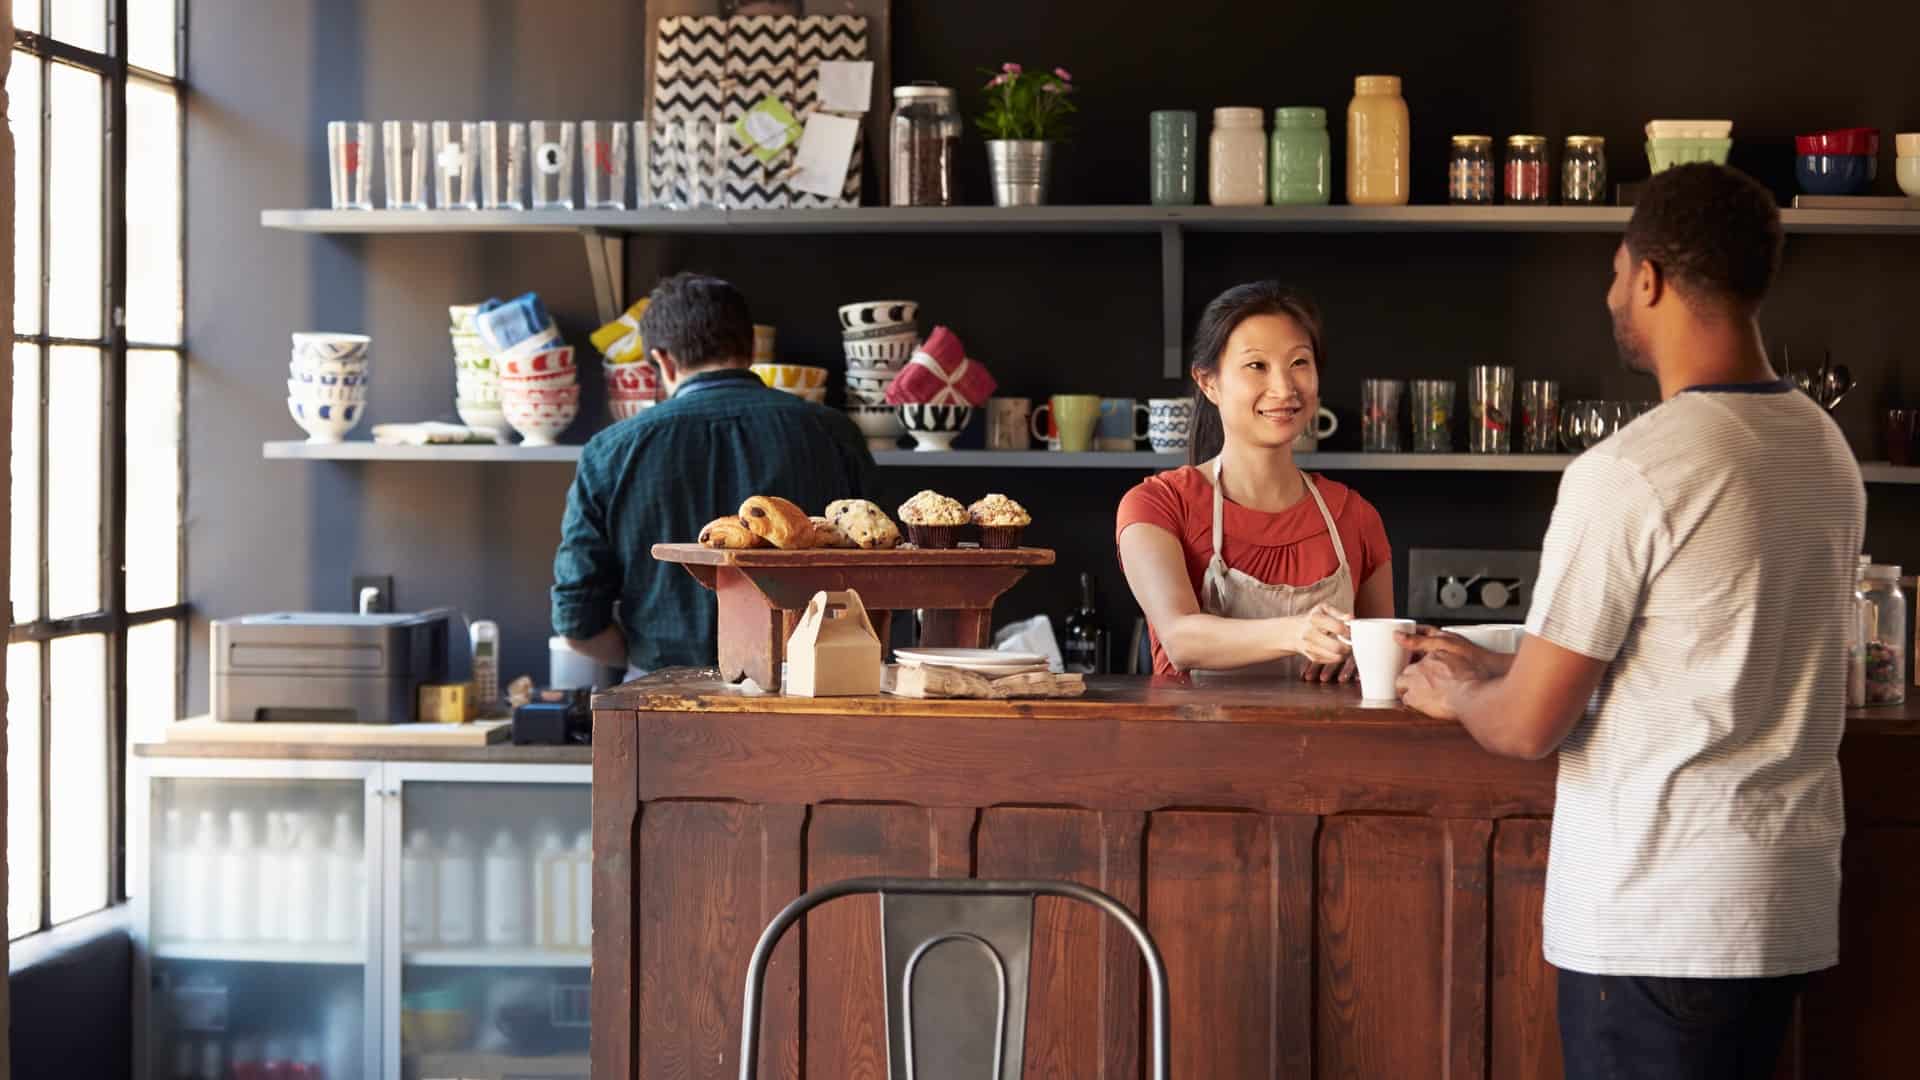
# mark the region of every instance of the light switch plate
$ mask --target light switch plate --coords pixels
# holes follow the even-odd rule
[[[1427,549],[1413,548],[1408,553],[1408,610],[1410,618],[1434,623],[1523,622],[1531,600],[1540,557],[1539,551],[1517,550]],[[1450,578],[1464,584],[1476,578],[1481,579],[1467,588],[1468,602],[1459,608],[1443,605],[1440,592]],[[1498,582],[1508,587],[1508,605],[1500,608],[1485,607],[1481,588],[1488,582]]]

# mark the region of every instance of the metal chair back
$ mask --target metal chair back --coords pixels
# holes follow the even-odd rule
[[[836,898],[877,893],[881,906],[890,1080],[942,1080],[949,1076],[971,1080],[1020,1080],[1022,1074],[1035,897],[1050,896],[1092,905],[1122,924],[1134,940],[1148,968],[1151,1013],[1150,1058],[1152,1080],[1169,1080],[1168,1047],[1169,1011],[1164,963],[1144,925],[1118,901],[1101,891],[1069,882],[1018,880],[856,878],[816,888],[793,901],[769,923],[755,948],[746,978],[739,1077],[754,1080],[757,1073],[764,976],[772,954],[785,932],[811,909]]]

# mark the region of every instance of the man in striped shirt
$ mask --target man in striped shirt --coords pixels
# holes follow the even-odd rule
[[[1672,168],[1651,180],[1616,253],[1608,303],[1622,360],[1659,380],[1663,404],[1571,464],[1560,489],[1520,652],[1500,657],[1426,629],[1406,639],[1419,658],[1401,678],[1403,701],[1426,714],[1459,720],[1488,751],[1527,758],[1561,754],[1544,914],[1544,957],[1559,969],[1559,1023],[1568,1078],[1770,1078],[1805,973],[1835,965],[1843,817],[1837,750],[1844,722],[1845,645],[1864,518],[1864,489],[1848,445],[1824,411],[1770,369],[1756,318],[1781,254],[1780,218],[1770,193],[1743,175],[1715,165]]]

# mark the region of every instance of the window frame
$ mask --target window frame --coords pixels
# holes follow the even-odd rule
[[[175,0],[173,76],[128,64],[128,0],[106,0],[107,52],[95,52],[31,31],[14,29],[14,64],[27,57],[38,59],[41,115],[37,156],[40,184],[40,281],[15,283],[16,290],[35,288],[39,307],[38,333],[12,335],[16,345],[31,345],[39,373],[37,551],[12,553],[37,562],[38,618],[9,626],[9,643],[36,642],[39,671],[39,923],[14,941],[51,929],[53,805],[51,777],[52,706],[51,641],[93,633],[103,636],[106,654],[108,831],[106,908],[126,902],[127,880],[128,632],[132,627],[172,620],[175,628],[173,716],[184,713],[186,633],[192,607],[185,600],[186,399],[185,274],[187,240],[185,175],[186,35],[189,0]],[[48,601],[49,407],[50,351],[63,345],[97,350],[102,358],[100,477],[101,481],[100,609],[81,615],[52,618]],[[51,82],[54,64],[64,64],[102,77],[102,335],[84,339],[52,334],[50,303],[52,228]],[[127,291],[127,88],[131,81],[171,88],[177,103],[178,237],[182,320],[176,342],[129,342],[125,326]],[[128,352],[173,352],[180,414],[175,466],[180,493],[175,517],[177,602],[159,608],[128,612],[124,563],[128,544],[126,467]],[[22,0],[39,6],[41,28],[51,31],[54,0]]]

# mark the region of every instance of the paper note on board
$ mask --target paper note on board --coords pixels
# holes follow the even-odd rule
[[[870,109],[872,96],[873,63],[869,61],[822,61],[819,66],[819,100],[821,109],[834,112],[864,113]]]
[[[796,174],[790,185],[796,190],[824,197],[838,197],[845,186],[859,129],[859,121],[852,118],[816,113],[807,120],[797,153]]]

